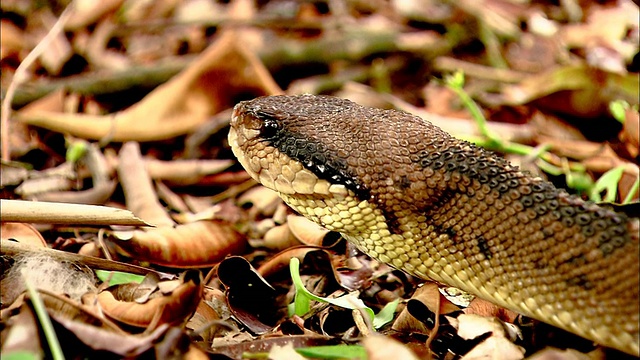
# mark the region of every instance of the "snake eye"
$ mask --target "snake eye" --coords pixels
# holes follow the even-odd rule
[[[271,138],[276,136],[278,132],[278,125],[275,121],[265,120],[263,124],[261,131],[262,136],[266,138]]]

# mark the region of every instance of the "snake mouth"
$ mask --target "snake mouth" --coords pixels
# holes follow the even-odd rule
[[[254,117],[244,114],[244,104],[240,103],[235,107],[231,122],[231,127],[229,131],[228,140],[234,154],[245,169],[254,179],[269,188],[282,194],[293,195],[314,195],[347,196],[349,190],[343,185],[330,183],[328,180],[322,179],[311,171],[305,168],[301,162],[292,158],[271,145],[261,134],[262,123]]]

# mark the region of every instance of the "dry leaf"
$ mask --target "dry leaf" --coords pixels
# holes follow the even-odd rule
[[[104,116],[81,114],[66,114],[42,111],[26,113],[16,112],[17,118],[26,123],[56,131],[70,134],[81,138],[98,139],[109,137],[114,141],[151,141],[167,139],[193,131],[215,114],[233,105],[239,96],[248,94],[273,95],[283,93],[258,58],[240,43],[235,33],[230,31],[224,33],[187,68],[166,83],[158,87],[139,102],[121,112]]]
[[[421,302],[431,311],[436,313],[436,305],[439,297],[440,310],[439,310],[438,314],[446,314],[461,310],[443,296],[441,294],[438,289],[438,285],[434,283],[429,282],[417,289],[411,298]],[[425,324],[419,321],[411,315],[406,307],[405,307],[397,317],[393,324],[392,329],[399,331],[412,332],[429,333],[431,329],[428,329]]]
[[[199,221],[193,223],[171,227],[166,227],[151,229],[147,231],[135,230],[130,240],[115,241],[116,246],[128,256],[141,261],[147,261],[154,264],[176,268],[194,268],[211,266],[219,262],[228,255],[242,253],[246,246],[246,240],[229,224],[218,221]]]
[[[124,192],[127,206],[135,215],[155,226],[172,226],[176,223],[169,216],[164,208],[159,201],[144,163],[141,156],[139,144],[135,142],[128,142],[123,145],[119,155],[118,172],[119,179]]]
[[[56,36],[52,37],[47,45],[47,48],[40,54],[39,58],[44,68],[46,68],[50,75],[58,75],[66,62],[70,59],[73,54],[73,50],[68,40],[63,32],[59,32]],[[56,17],[51,13],[49,9],[42,9],[36,13],[34,19],[37,21],[42,22],[43,28],[39,36],[42,40],[56,22]]]
[[[418,358],[408,347],[396,340],[390,337],[381,335],[375,333],[367,337],[361,342],[367,352],[369,360],[384,360],[388,359],[401,360],[418,360]]]
[[[555,98],[545,99],[545,106],[553,106],[555,110],[579,116],[593,116],[604,111],[609,101],[619,99],[624,99],[630,103],[637,104],[640,95],[638,86],[639,74],[631,74],[623,75],[605,72],[597,69],[591,68],[584,64],[578,64],[551,69],[541,73],[533,74],[516,85],[508,85],[503,88],[504,100],[505,105],[521,105],[565,90],[571,92],[557,94],[568,98]]]
[[[99,294],[97,299],[102,310],[111,318],[123,323],[152,330],[163,324],[177,324],[187,320],[195,310],[202,297],[203,286],[200,271],[188,271],[181,276],[183,283],[175,288],[170,294],[163,294],[156,291],[149,300],[144,303],[139,303],[132,298],[117,298],[112,291],[104,291]]]
[[[322,246],[324,238],[330,233],[330,231],[303,216],[294,215],[290,215],[286,218],[291,232],[302,244],[313,246]]]
[[[8,222],[2,221],[0,228],[0,237],[2,241],[14,240],[24,244],[35,246],[46,247],[47,243],[39,232],[31,224]]]
[[[18,55],[29,46],[23,31],[20,29],[10,21],[3,19],[0,22],[0,59],[4,59],[9,56]]]
[[[292,233],[289,228],[289,224],[285,224],[277,226],[270,229],[264,234],[263,239],[262,245],[267,248],[272,250],[279,251],[289,248],[293,246],[300,245],[300,243]]]
[[[86,27],[97,22],[101,18],[108,14],[113,13],[121,6],[124,0],[102,0],[100,1],[76,1],[74,4],[76,5],[71,14],[64,27],[66,31],[75,31]]]
[[[517,346],[507,339],[504,328],[500,322],[494,318],[488,318],[481,316],[463,314],[457,317],[458,323],[458,335],[462,338],[466,340],[472,339],[486,333],[491,333],[491,336],[476,346],[461,358],[464,360],[486,359],[505,360],[516,360],[523,359],[525,351],[522,347]]]

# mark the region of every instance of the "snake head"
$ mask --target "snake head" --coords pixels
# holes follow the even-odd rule
[[[302,95],[300,96],[278,96],[262,97],[238,103],[233,112],[229,137],[229,142],[235,155],[251,176],[266,186],[281,193],[299,194],[326,193],[328,186],[334,184],[349,188],[355,191],[363,191],[362,185],[347,168],[346,159],[351,154],[331,148],[333,144],[329,139],[335,138],[342,139],[340,135],[353,133],[340,128],[340,124],[348,124],[347,117],[344,113],[345,105],[353,103],[337,98]],[[318,183],[330,185],[317,186]]]

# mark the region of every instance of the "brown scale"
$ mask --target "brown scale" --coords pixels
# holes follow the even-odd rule
[[[455,284],[481,296],[602,343],[638,355],[638,251],[638,234],[632,231],[632,220],[625,215],[584,201],[554,188],[550,183],[526,175],[500,157],[468,143],[453,138],[424,120],[402,112],[366,108],[342,99],[304,95],[260,98],[239,104],[235,111],[237,119],[247,119],[260,134],[259,140],[302,164],[319,178],[334,184],[342,184],[361,200],[366,200],[382,211],[389,231],[402,236],[414,245],[406,248],[391,242],[375,249],[378,254],[415,254],[425,263],[437,264],[442,258],[452,262],[470,277],[481,279],[487,288],[502,292],[508,288],[507,298],[503,303],[500,295],[487,294],[464,283]],[[560,321],[552,320],[545,307],[549,305],[561,317]],[[534,299],[536,309],[528,309],[519,304]],[[571,314],[570,323],[563,323],[563,311]],[[432,276],[446,280],[445,273],[433,271]],[[425,227],[418,226],[417,219],[424,219]]]

